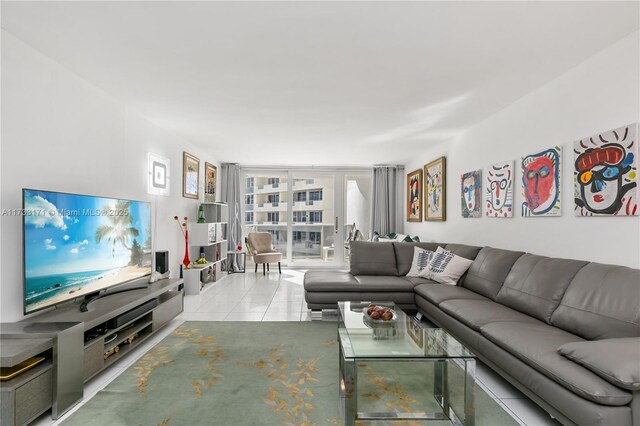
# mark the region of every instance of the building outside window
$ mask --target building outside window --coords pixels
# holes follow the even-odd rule
[[[274,186],[279,184],[280,180],[279,178],[268,178],[267,180],[267,184],[270,185],[274,185]]]
[[[286,240],[285,235],[286,237],[286,233],[285,231],[273,230],[269,230],[266,232],[270,232],[272,235],[272,241],[273,243],[276,247],[283,244],[283,243],[286,244]]]
[[[319,244],[321,241],[321,232],[309,232],[309,241],[310,241],[315,244]]]
[[[270,222],[275,223],[279,222],[279,212],[269,212],[267,215],[267,221]],[[276,231],[274,232],[278,232],[280,231]]]
[[[271,203],[278,203],[280,198],[279,199],[279,194],[270,194],[272,195],[268,195],[268,202]]]
[[[255,192],[254,191],[254,178],[252,177],[247,177],[246,180],[245,191],[247,194]]]
[[[322,223],[322,211],[312,211],[310,212],[309,213],[309,223]]]
[[[323,197],[323,191],[321,190],[317,190],[315,191],[310,191],[309,194],[309,199],[312,201],[321,201]]]
[[[246,195],[245,198],[245,205],[253,205],[254,201],[254,195]]]
[[[306,222],[306,212],[302,211],[294,211],[293,214],[293,221],[294,223],[298,223],[302,222],[302,223]]]
[[[252,212],[245,212],[245,223],[250,224],[252,224],[254,221],[254,213]]]
[[[294,195],[294,201],[301,202],[306,201],[306,192],[295,192]]]
[[[307,237],[306,232],[302,231],[293,231],[293,239],[294,243],[304,242],[305,241]]]

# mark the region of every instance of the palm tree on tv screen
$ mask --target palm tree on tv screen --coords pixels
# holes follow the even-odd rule
[[[133,218],[129,211],[131,201],[118,200],[113,209],[114,211],[121,212],[127,211],[127,214],[109,215],[107,217],[109,224],[99,226],[96,231],[96,243],[100,243],[104,237],[112,244],[112,253],[115,257],[115,248],[119,242],[126,250],[131,251],[130,240],[138,236],[140,232],[133,226]]]

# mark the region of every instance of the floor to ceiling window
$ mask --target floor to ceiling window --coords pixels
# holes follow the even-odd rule
[[[371,216],[371,172],[367,170],[352,170],[328,169],[319,170],[291,169],[269,169],[265,170],[246,168],[242,170],[245,184],[243,226],[245,236],[250,232],[271,232],[275,249],[283,253],[285,265],[296,266],[343,266],[348,260],[348,238],[358,231],[361,238],[367,238],[370,232]]]

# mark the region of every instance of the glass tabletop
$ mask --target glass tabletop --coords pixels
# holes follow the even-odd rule
[[[476,356],[442,328],[423,328],[416,319],[408,316],[392,302],[373,302],[375,305],[389,307],[395,313],[394,320],[387,322],[370,322],[364,313],[372,302],[349,302],[338,302],[340,316],[339,329],[339,336],[345,357],[350,358],[466,358]]]

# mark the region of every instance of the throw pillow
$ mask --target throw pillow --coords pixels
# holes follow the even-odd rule
[[[412,242],[420,242],[420,238],[417,236],[416,236],[412,238]]]
[[[427,267],[421,272],[419,276],[433,280],[442,284],[451,285],[456,285],[461,276],[469,269],[473,261],[456,255],[440,247],[438,247]]]
[[[410,270],[407,274],[408,277],[419,277],[421,272],[427,267],[435,252],[415,247],[414,248],[414,254]]]
[[[394,240],[398,242],[403,242],[403,241],[406,237],[406,235],[404,234],[396,234],[395,237],[393,237]]]

